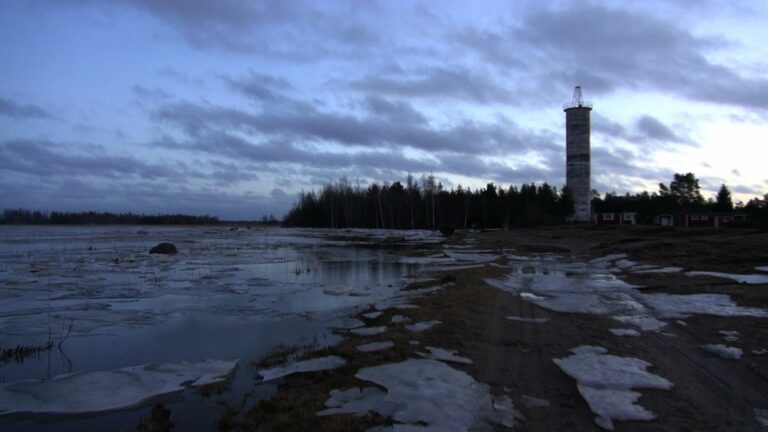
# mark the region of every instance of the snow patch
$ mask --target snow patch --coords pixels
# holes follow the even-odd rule
[[[684,269],[681,267],[670,266],[666,267],[651,269],[637,269],[632,272],[638,274],[655,273],[663,273],[661,274],[676,273],[681,271]]]
[[[546,408],[550,407],[550,403],[548,400],[534,397],[527,395],[521,395],[521,401],[526,408],[531,409]]]
[[[617,336],[632,336],[636,337],[641,335],[639,332],[633,329],[615,328],[613,329],[609,329],[609,331],[613,334]]]
[[[358,345],[356,347],[358,351],[365,352],[371,352],[378,351],[390,348],[394,346],[394,343],[391,341],[383,341],[381,342],[375,342],[366,344]]]
[[[743,353],[742,349],[735,347],[728,346],[723,344],[709,344],[700,346],[700,348],[719,356],[725,359],[736,360],[740,359],[742,357]]]
[[[60,375],[49,380],[27,380],[4,384],[0,384],[0,415],[15,413],[36,413],[67,414],[100,412],[133,407],[155,397],[183,390],[190,387],[199,386],[221,382],[236,368],[238,361],[207,360],[202,362],[192,363],[176,363],[148,364],[107,371],[98,371]]]
[[[345,390],[331,390],[329,394],[329,398],[325,403],[326,409],[316,413],[317,416],[323,416],[339,414],[353,414],[357,416],[361,416],[371,410],[374,406],[379,405],[387,393],[375,387],[353,387]]]
[[[720,330],[718,333],[723,336],[723,340],[730,342],[734,342],[739,340],[741,335],[738,331],[734,331]]]
[[[522,417],[515,409],[509,397],[505,396],[495,398],[490,394],[488,385],[476,382],[472,377],[441,362],[428,359],[409,359],[405,361],[360,369],[355,376],[360,379],[373,382],[387,389],[387,394],[379,401],[368,408],[395,421],[394,430],[445,431],[492,430],[491,424],[498,424],[511,427]]]
[[[373,311],[375,312],[370,312],[362,314],[363,317],[367,319],[376,319],[382,315],[384,313],[381,311]]]
[[[505,317],[508,320],[523,322],[528,323],[544,323],[549,321],[549,318],[535,318],[516,316],[509,315]]]
[[[413,332],[419,332],[427,330],[437,325],[443,323],[438,320],[433,320],[431,321],[418,322],[411,325],[406,325],[405,327],[408,331]]]
[[[764,272],[768,272],[768,266],[757,266],[754,268],[758,271]]]
[[[441,348],[426,346],[426,348],[429,352],[429,354],[419,352],[415,353],[422,357],[431,359],[465,364],[472,364],[473,362],[471,359],[463,357],[457,355],[457,350],[448,350]]]
[[[356,328],[349,331],[355,335],[362,336],[370,336],[377,335],[383,333],[387,330],[387,326],[381,326],[377,327],[368,327]]]
[[[692,271],[685,274],[689,276],[708,276],[733,280],[739,283],[748,284],[768,284],[768,275],[762,274],[751,274],[747,275],[743,274],[731,274],[718,272],[700,271]]]
[[[326,370],[335,369],[343,366],[347,363],[343,358],[336,356],[328,356],[290,363],[290,364],[269,369],[259,370],[257,373],[262,377],[263,381],[270,381],[296,373],[302,373]]]
[[[401,315],[398,314],[391,317],[391,323],[395,324],[412,321],[411,318]]]
[[[571,350],[574,355],[554,361],[565,373],[577,380],[578,390],[596,415],[595,423],[602,428],[613,430],[613,421],[640,420],[654,420],[655,414],[636,404],[641,394],[630,389],[637,388],[651,388],[668,390],[674,385],[667,380],[645,370],[652,365],[640,359],[607,355],[605,348],[593,346],[581,346]]]

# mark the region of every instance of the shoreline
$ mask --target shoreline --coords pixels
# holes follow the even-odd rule
[[[361,430],[393,423],[379,414],[315,416],[323,408],[331,390],[371,384],[353,376],[361,368],[418,358],[426,346],[446,348],[472,360],[471,365],[451,363],[451,367],[467,373],[477,381],[488,385],[494,397],[508,396],[526,419],[515,426],[515,430],[600,430],[590,409],[578,391],[575,380],[559,369],[552,359],[567,357],[570,349],[583,345],[600,345],[616,356],[637,357],[654,365],[648,370],[670,380],[675,386],[670,391],[642,389],[639,404],[656,414],[655,422],[625,421],[614,424],[620,430],[761,430],[754,411],[768,406],[768,358],[751,352],[768,346],[768,321],[764,318],[693,315],[685,319],[686,326],[672,322],[664,332],[645,332],[639,337],[615,336],[606,330],[620,326],[608,316],[555,312],[540,307],[513,294],[488,286],[483,279],[505,275],[506,268],[486,263],[481,267],[444,271],[438,274],[438,283],[451,282],[455,285],[412,301],[418,309],[385,311],[379,318],[367,319],[358,315],[368,326],[388,326],[386,333],[365,337],[348,334],[340,344],[307,354],[306,358],[337,355],[347,359],[346,365],[338,369],[289,376],[279,381],[275,396],[228,420],[225,429],[262,430]],[[522,255],[552,253],[568,259],[587,260],[611,254],[626,253],[629,260],[662,266],[678,266],[688,270],[755,273],[754,267],[768,263],[768,234],[758,230],[669,230],[646,227],[611,227],[574,226],[458,234],[445,242],[445,247],[465,238],[475,238],[475,248]],[[659,273],[637,274],[622,270],[619,277],[652,293],[728,293],[738,305],[768,309],[768,292],[763,285],[745,285],[709,276],[689,276],[683,273]],[[704,343],[718,343],[720,329],[739,332],[745,355],[740,361],[725,360],[699,348]],[[393,315],[405,316],[415,322],[438,320],[443,323],[419,334],[406,331],[404,323],[391,324]],[[392,340],[394,348],[364,354],[355,349],[357,345]],[[549,401],[549,408],[530,408],[523,402],[532,398]],[[507,315],[549,320],[540,324],[508,320]],[[503,426],[495,425],[495,430],[508,430]]]

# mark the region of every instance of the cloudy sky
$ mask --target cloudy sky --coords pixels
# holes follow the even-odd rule
[[[585,98],[595,104],[592,119],[593,185],[600,193],[654,190],[676,172],[695,172],[708,198],[725,182],[741,201],[768,192],[768,2],[696,0],[626,2],[552,1],[412,1],[90,0],[8,0],[0,5],[0,206],[53,210],[83,210],[210,214],[225,218],[257,218],[266,213],[285,214],[300,190],[309,190],[345,175],[354,182],[391,181],[432,173],[448,187],[545,181],[560,188],[564,183],[564,104],[571,99],[574,84],[583,86]]]

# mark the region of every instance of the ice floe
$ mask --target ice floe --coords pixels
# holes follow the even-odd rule
[[[536,318],[516,316],[509,315],[505,317],[508,321],[509,320],[527,323],[537,323],[535,324],[545,323],[549,321],[549,318]]]
[[[343,358],[336,356],[326,356],[302,361],[298,361],[274,368],[259,370],[257,373],[261,376],[263,381],[270,381],[296,373],[302,373],[326,370],[335,369],[343,366],[347,363]]]
[[[415,332],[419,332],[424,331],[430,329],[435,326],[442,323],[441,321],[437,320],[419,322],[409,325],[404,326],[408,331]]]
[[[722,336],[725,341],[730,342],[734,342],[739,340],[741,336],[741,335],[738,331],[734,331],[720,330],[718,333]]]
[[[393,420],[395,424],[392,430],[447,431],[492,431],[494,425],[512,427],[521,416],[515,409],[509,397],[505,396],[495,398],[490,394],[488,385],[476,382],[472,377],[441,362],[428,359],[409,359],[402,362],[370,367],[361,369],[355,376],[360,379],[373,382],[387,389],[386,395],[379,400],[376,394],[355,399],[355,391],[344,395],[344,399],[356,401],[363,400],[369,405],[364,408],[357,406],[353,407],[359,412],[363,409],[374,411]],[[342,402],[337,408],[345,408],[346,404]],[[332,404],[337,405],[335,399]]]
[[[372,311],[374,312],[370,312],[362,314],[363,317],[369,319],[376,319],[382,315],[384,313],[381,311]]]
[[[763,355],[768,354],[768,349],[753,349],[752,352],[753,354],[758,355]]]
[[[706,344],[699,347],[709,352],[719,356],[725,359],[736,360],[740,359],[743,354],[743,350],[737,347],[733,347],[722,344]]]
[[[637,274],[658,273],[664,274],[671,273],[676,273],[682,271],[683,269],[682,267],[668,266],[669,267],[654,268],[648,269],[638,268],[636,267],[632,272]]]
[[[529,409],[533,409],[546,408],[550,407],[550,403],[549,400],[539,398],[523,394],[520,399],[524,406]]]
[[[460,251],[444,250],[444,254],[449,257],[457,261],[471,262],[478,263],[483,263],[496,261],[498,259],[502,256],[497,254],[481,253],[471,253]]]
[[[374,342],[366,344],[357,345],[356,347],[358,351],[365,352],[371,352],[378,351],[391,348],[395,345],[392,341],[384,341],[380,342]]]
[[[222,382],[236,368],[238,361],[207,360],[195,363],[170,363],[148,364],[107,371],[96,371],[61,375],[49,380],[29,380],[0,384],[0,415],[15,413],[36,413],[67,414],[100,412],[137,406],[150,399],[166,394],[181,391],[187,388]]]
[[[471,359],[463,357],[457,355],[457,350],[448,350],[441,348],[426,346],[425,348],[430,352],[426,353],[417,352],[417,354],[422,357],[431,359],[436,360],[452,362],[466,364],[472,364],[473,362]]]
[[[746,284],[768,284],[768,275],[764,274],[732,274],[719,272],[699,271],[690,271],[685,274],[689,276],[708,276],[733,280],[739,283]]]
[[[768,272],[768,266],[757,266],[754,268],[758,271],[764,272]]]
[[[652,365],[640,359],[609,355],[604,348],[593,346],[581,346],[571,350],[573,355],[553,361],[567,374],[577,380],[578,390],[596,416],[595,423],[602,428],[613,430],[613,421],[642,420],[646,421],[656,419],[654,414],[636,403],[642,394],[631,390],[635,388],[648,388],[668,390],[674,386],[670,381],[646,371]]]
[[[362,336],[371,336],[383,333],[387,330],[387,326],[381,326],[377,327],[366,327],[356,328],[349,331],[355,335]]]
[[[406,322],[410,322],[411,318],[401,315],[398,314],[391,317],[391,323],[396,324]]]
[[[345,390],[330,390],[329,398],[325,403],[326,409],[316,413],[317,416],[325,416],[339,414],[353,414],[357,416],[361,416],[368,412],[375,406],[381,406],[386,393],[375,387],[353,387]],[[390,412],[394,409],[385,410]]]
[[[632,337],[640,336],[639,332],[633,329],[619,328],[613,328],[608,331],[617,336],[634,336]]]

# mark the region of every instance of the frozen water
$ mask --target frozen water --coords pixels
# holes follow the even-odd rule
[[[526,408],[531,409],[546,408],[550,407],[550,403],[548,400],[534,397],[527,395],[521,395],[521,401]]]
[[[762,274],[733,274],[717,272],[701,271],[690,271],[685,274],[689,276],[708,276],[733,280],[739,283],[748,284],[768,284],[768,275]]]
[[[396,324],[406,322],[410,322],[411,318],[401,315],[398,314],[391,317],[391,323]]]
[[[391,341],[384,341],[382,342],[376,342],[365,344],[357,345],[356,347],[359,351],[364,352],[371,352],[378,351],[390,348],[394,346],[394,343]]]
[[[755,349],[751,351],[754,353],[752,354],[759,355],[763,355],[768,353],[768,349]]]
[[[227,361],[208,360],[198,363],[177,363],[148,364],[109,371],[98,371],[61,375],[49,380],[27,380],[4,384],[0,384],[0,414],[25,413],[71,414],[100,412],[136,406],[154,397],[183,390],[187,388],[221,382],[236,368],[238,361]]]
[[[349,331],[355,335],[362,336],[371,336],[383,333],[387,330],[387,326],[381,326],[377,327],[368,327],[356,328]]]
[[[302,373],[334,369],[344,366],[346,362],[343,358],[336,356],[326,356],[307,360],[294,362],[289,364],[269,369],[258,370],[258,374],[262,377],[263,381],[270,381],[296,373]]]
[[[453,350],[448,350],[441,348],[426,346],[426,348],[429,352],[429,354],[425,353],[417,352],[418,355],[422,357],[431,359],[465,364],[472,364],[473,362],[471,359],[463,357],[457,355],[457,351]]]
[[[649,294],[644,297],[645,303],[652,308],[663,318],[675,318],[684,317],[694,313],[721,316],[741,316],[768,317],[768,310],[740,306],[734,303],[728,295],[722,294],[699,294],[683,295],[661,294]]]
[[[762,408],[756,408],[754,409],[755,417],[756,419],[759,424],[765,428],[768,428],[768,409]]]
[[[613,334],[617,336],[640,336],[639,332],[633,329],[615,328],[613,329],[609,329],[609,331]]]
[[[668,266],[668,267],[657,268],[653,269],[638,269],[633,271],[633,273],[641,274],[648,273],[675,273],[679,272],[684,269],[681,267]]]
[[[739,340],[741,335],[738,331],[730,331],[722,330],[718,332],[718,333],[723,336],[724,340],[730,342],[734,342]]]
[[[430,321],[418,322],[411,325],[406,325],[405,327],[408,331],[415,332],[419,332],[427,330],[437,325],[443,323],[438,320],[432,320]]]
[[[596,415],[595,423],[606,429],[613,430],[613,420],[651,420],[656,417],[651,412],[635,403],[642,394],[630,390],[634,388],[651,388],[668,390],[674,385],[665,379],[646,371],[650,364],[640,359],[615,356],[607,354],[605,348],[593,346],[581,346],[571,350],[574,355],[554,361],[565,373],[577,380],[577,388]]]
[[[362,314],[362,316],[368,319],[376,319],[382,315],[384,313],[381,311],[373,311],[375,312],[370,312]]]
[[[501,258],[501,255],[489,253],[475,253],[460,251],[444,250],[444,254],[449,257],[457,261],[462,261],[478,263],[483,263],[496,261],[497,259]]]
[[[550,257],[533,257],[516,265],[510,265],[511,273],[503,277],[484,280],[491,286],[517,295],[541,307],[558,312],[608,315],[623,323],[645,331],[658,331],[667,324],[661,319],[682,318],[692,314],[705,314],[723,316],[743,316],[768,317],[768,310],[739,306],[726,294],[694,294],[690,295],[646,294],[636,287],[620,279],[610,272],[614,261],[628,268],[628,261],[622,253],[593,260],[589,262],[562,262]]]
[[[376,406],[381,406],[386,393],[375,387],[354,387],[344,390],[331,390],[329,399],[325,403],[326,409],[316,413],[317,416],[325,416],[339,414],[353,414],[357,416],[363,415]]]
[[[427,359],[410,359],[406,361],[361,369],[355,376],[360,379],[373,382],[387,389],[387,394],[379,403],[372,405],[370,409],[395,421],[394,430],[447,431],[493,431],[493,423],[511,427],[520,416],[515,409],[508,397],[495,398],[490,394],[488,385],[476,382],[472,377],[441,362]]]
[[[703,345],[699,348],[701,348],[725,359],[737,360],[741,358],[743,354],[742,349],[735,347],[728,346],[723,344],[709,344],[707,345]]]
[[[508,315],[508,316],[504,317],[509,320],[522,322],[529,323],[534,323],[538,324],[548,322],[550,318],[534,318]]]
[[[754,268],[758,271],[764,272],[768,272],[768,266],[757,266]]]

